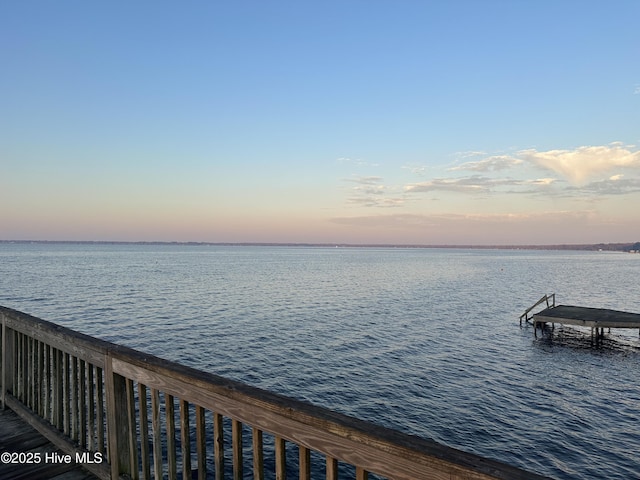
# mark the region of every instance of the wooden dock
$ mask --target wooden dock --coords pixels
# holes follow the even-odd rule
[[[535,304],[526,311],[520,318],[521,324],[523,319],[533,323],[536,336],[538,324],[542,327],[547,324],[556,325],[554,324],[572,325],[591,328],[591,337],[598,341],[603,337],[605,328],[638,329],[640,334],[640,314],[610,309],[565,305],[555,305],[555,294],[549,296],[545,295]],[[534,314],[529,313],[540,304],[546,304],[546,308]]]
[[[86,471],[74,461],[68,462],[60,461],[54,462],[54,459],[63,459],[64,452],[54,447],[46,438],[14,412],[8,409],[0,411],[0,454],[23,454],[23,460],[28,460],[33,463],[20,463],[18,458],[14,458],[15,463],[0,460],[0,477],[4,480],[89,480],[97,479],[94,475]]]

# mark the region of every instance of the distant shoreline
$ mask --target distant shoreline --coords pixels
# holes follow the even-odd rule
[[[478,249],[523,250],[565,250],[588,251],[602,251],[619,252],[640,251],[640,242],[584,244],[551,244],[517,245],[486,245],[464,244],[372,244],[340,243],[315,243],[293,242],[191,242],[169,241],[94,241],[72,240],[0,240],[0,244],[62,244],[103,245],[168,245],[191,246],[260,246],[287,247],[374,248],[415,248]]]

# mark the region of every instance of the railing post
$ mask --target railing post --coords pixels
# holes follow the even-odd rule
[[[14,370],[16,365],[15,360],[15,334],[13,330],[6,325],[6,315],[0,314],[2,319],[1,336],[1,347],[0,360],[1,364],[0,375],[0,407],[3,411],[6,407],[6,394],[10,391],[15,396],[15,374]]]
[[[109,452],[109,460],[111,467],[111,477],[115,479],[119,478],[123,474],[133,476],[131,470],[131,459],[129,445],[130,437],[128,416],[126,379],[120,375],[113,372],[112,365],[112,356],[108,353],[105,357],[105,385],[107,405],[106,411],[107,423],[107,432]]]
[[[1,322],[0,341],[1,339],[0,350],[0,363],[1,367],[0,372],[0,409],[5,410],[5,396],[6,388],[7,380],[6,382],[7,366],[7,350],[6,331],[5,316],[2,314],[0,314]]]

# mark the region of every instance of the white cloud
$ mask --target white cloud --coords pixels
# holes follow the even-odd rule
[[[584,146],[571,150],[552,150],[540,152],[534,149],[525,150],[518,152],[517,157],[541,168],[561,174],[575,184],[581,184],[594,175],[606,173],[613,169],[627,168],[640,169],[640,150],[633,150],[634,146],[627,146],[617,143],[606,146]]]

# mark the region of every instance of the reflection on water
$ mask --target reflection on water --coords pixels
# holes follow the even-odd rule
[[[592,336],[590,328],[583,328],[572,326],[567,326],[556,324],[555,328],[550,325],[546,325],[542,330],[539,325],[538,336],[534,344],[541,348],[552,348],[586,350],[594,354],[603,355],[633,355],[640,354],[640,345],[639,338],[629,332],[637,332],[637,329],[605,329],[605,333],[603,337],[597,339]]]

